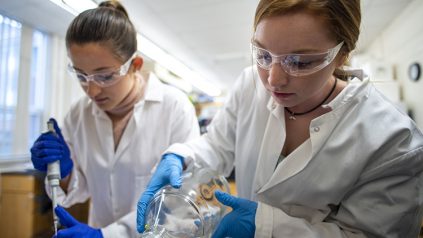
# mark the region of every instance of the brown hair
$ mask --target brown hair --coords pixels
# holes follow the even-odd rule
[[[266,17],[276,16],[297,11],[308,11],[324,18],[328,23],[333,33],[333,37],[339,42],[343,41],[344,44],[341,50],[346,60],[352,50],[354,50],[359,37],[360,31],[361,15],[360,0],[260,0],[256,10],[254,22],[254,33],[259,22]],[[344,71],[336,68],[335,75],[343,78],[347,76]]]
[[[123,62],[129,59],[137,49],[136,31],[135,28],[129,19],[127,12],[123,6],[117,0],[113,0],[109,1],[105,1],[99,4],[99,7],[87,10],[78,15],[71,23],[67,30],[66,37],[66,47],[69,49],[72,44],[83,44],[96,42],[104,45],[110,48],[116,57]]]

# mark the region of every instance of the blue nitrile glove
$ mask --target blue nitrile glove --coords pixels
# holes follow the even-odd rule
[[[60,129],[57,124],[56,120],[54,118],[50,118],[54,125],[57,136],[50,132],[46,132],[40,135],[33,145],[31,149],[31,158],[34,168],[40,171],[47,172],[47,165],[57,160],[60,160],[60,166],[61,178],[66,177],[71,171],[73,166],[73,162],[70,158],[70,151],[63,137]]]
[[[182,175],[184,159],[180,156],[175,154],[170,153],[164,155],[150,181],[146,189],[139,200],[137,206],[137,229],[139,233],[144,232],[145,228],[145,214],[148,204],[158,190],[164,186],[169,184],[175,188],[180,188],[182,184],[181,173]]]
[[[255,231],[255,218],[257,207],[257,202],[235,197],[228,194],[220,191],[216,191],[215,195],[218,201],[227,206],[232,207],[232,211],[223,217],[214,233],[213,232],[212,238],[230,237],[235,238],[241,238],[254,237]]]
[[[58,231],[54,238],[103,238],[103,236],[101,231],[102,230],[93,228],[85,224],[79,222],[68,213],[63,207],[58,206],[54,209],[60,221],[60,224],[66,227],[67,227],[67,229],[63,229]]]

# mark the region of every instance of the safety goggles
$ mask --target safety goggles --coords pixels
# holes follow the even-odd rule
[[[101,87],[107,87],[111,86],[115,84],[127,74],[133,59],[137,56],[135,54],[128,59],[125,63],[118,68],[113,70],[110,70],[89,75],[87,75],[75,69],[72,64],[68,64],[68,72],[79,81],[82,86],[88,86],[90,80],[92,81]]]
[[[307,54],[291,54],[275,55],[268,51],[264,49],[259,47],[253,43],[251,43],[252,51],[254,57],[259,67],[266,70],[270,70],[273,64],[280,63],[284,71],[288,74],[292,76],[303,76],[307,75],[312,74],[324,68],[332,62],[335,58],[342,46],[344,42],[342,42],[330,49],[325,52],[321,53]]]

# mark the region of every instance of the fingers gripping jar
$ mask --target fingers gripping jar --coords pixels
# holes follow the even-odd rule
[[[195,167],[189,171],[182,174],[183,183],[180,189],[175,189],[170,186],[166,186],[157,192],[149,204],[146,211],[146,231],[141,236],[142,238],[165,237],[210,237],[219,222],[225,213],[225,206],[220,203],[214,196],[214,191],[219,190],[229,193],[229,186],[225,177],[208,168],[201,168]]]

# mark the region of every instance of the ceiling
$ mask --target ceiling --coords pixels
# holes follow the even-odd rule
[[[133,23],[139,32],[154,42],[164,50],[178,59],[190,68],[196,71],[225,91],[231,86],[237,76],[243,68],[251,63],[249,48],[249,43],[252,33],[252,26],[254,13],[258,0],[125,0],[121,0],[128,11]],[[68,25],[74,16],[47,0],[0,0],[0,13],[42,30],[55,33],[63,36]],[[366,48],[412,0],[362,0],[362,31],[356,52],[365,51]]]

